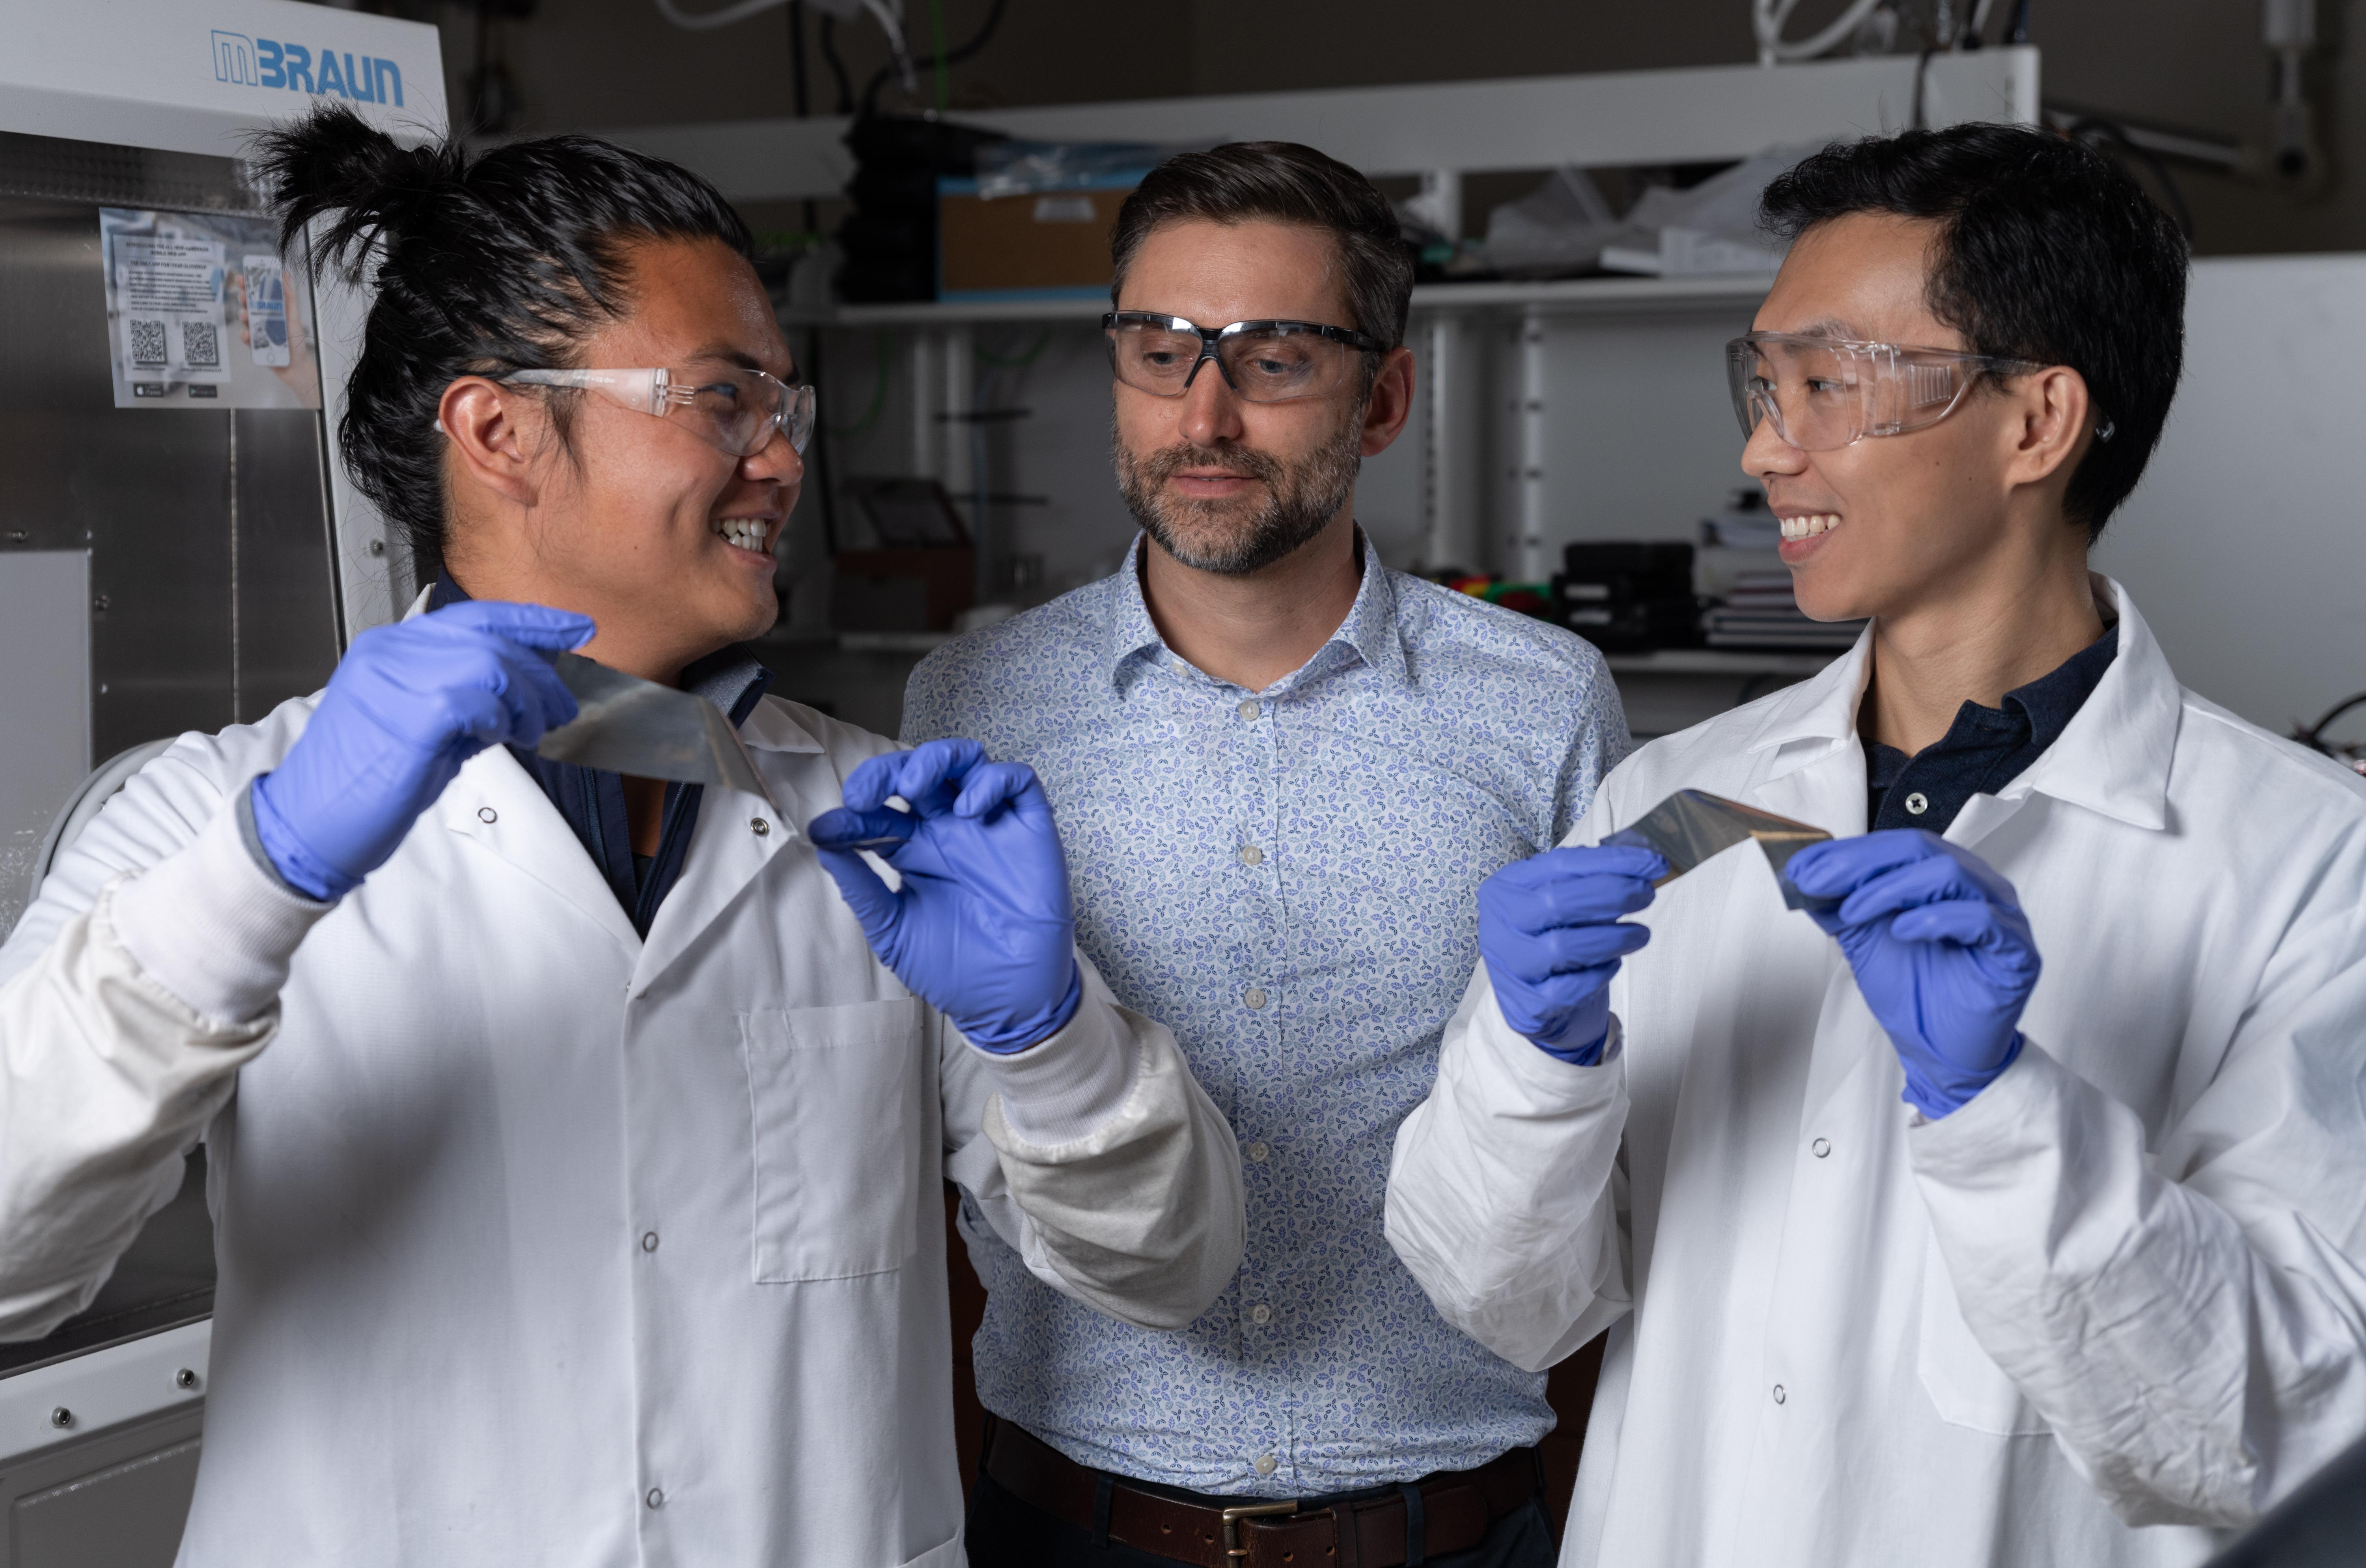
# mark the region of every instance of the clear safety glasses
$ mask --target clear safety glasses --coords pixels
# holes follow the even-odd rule
[[[1727,366],[1735,414],[1747,439],[1764,419],[1779,437],[1794,448],[1812,452],[1840,449],[1867,436],[1891,436],[1933,425],[1954,412],[1983,374],[2019,375],[2043,367],[2033,362],[1953,351],[1797,334],[1752,333],[1727,344]]]
[[[1247,321],[1212,329],[1200,327],[1187,319],[1143,311],[1111,311],[1103,316],[1113,373],[1123,384],[1165,399],[1180,397],[1188,390],[1202,365],[1212,361],[1233,392],[1250,402],[1275,402],[1323,396],[1343,388],[1367,355],[1386,353],[1387,344],[1352,329],[1297,321]]]
[[[735,457],[750,457],[763,450],[777,430],[786,434],[794,449],[802,455],[810,439],[816,421],[816,391],[810,384],[788,385],[761,371],[740,368],[699,372],[693,378],[663,368],[520,370],[501,378],[504,385],[536,385],[586,390],[634,411],[682,423],[706,442]]]

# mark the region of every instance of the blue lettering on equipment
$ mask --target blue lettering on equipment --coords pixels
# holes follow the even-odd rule
[[[360,103],[404,105],[401,70],[394,60],[321,49],[316,51],[297,44],[216,29],[210,33],[215,79],[224,83],[321,95],[335,95]]]
[[[215,73],[217,81],[249,85],[262,85],[257,73],[255,47],[245,35],[214,29],[211,35]]]

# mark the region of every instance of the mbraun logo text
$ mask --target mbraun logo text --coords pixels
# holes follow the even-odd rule
[[[285,89],[320,96],[337,96],[354,102],[404,105],[400,71],[395,61],[265,39],[251,39],[242,34],[215,30],[211,34],[214,70],[217,81],[267,89]]]

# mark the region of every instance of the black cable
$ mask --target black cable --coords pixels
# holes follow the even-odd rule
[[[489,91],[489,62],[491,42],[493,0],[479,0],[475,70],[472,74],[469,112],[474,130],[480,131],[496,129],[486,125]]]
[[[2336,756],[2334,750],[2320,739],[2324,731],[2347,712],[2366,704],[2366,692],[2344,699],[2324,715],[2315,724],[2298,728],[2293,739],[2327,756]]]
[[[838,19],[834,15],[824,13],[818,30],[819,50],[833,76],[837,96],[837,113],[843,117],[854,113],[855,102],[851,76],[837,46]]]
[[[805,22],[805,0],[790,0],[787,8],[792,70],[793,102],[795,116],[800,118],[808,118],[811,112],[809,74]]]
[[[789,20],[792,71],[793,102],[796,118],[803,119],[811,116],[810,70],[806,34],[805,0],[791,0],[786,8]],[[817,238],[818,222],[817,207],[814,198],[806,197],[802,204],[803,225],[806,235]]]
[[[837,503],[831,471],[831,434],[826,423],[817,418],[810,445],[813,476],[819,498],[825,550],[833,560],[838,552],[839,536]],[[824,379],[823,333],[818,326],[811,328],[807,336],[807,357],[803,368],[806,381],[818,388]]]
[[[2010,44],[2026,44],[2029,40],[2029,22],[2030,0],[2017,0],[2004,42]]]
[[[2066,134],[2092,147],[2099,138],[2142,164],[2151,175],[2163,194],[2171,215],[2190,245],[2195,234],[2191,212],[2176,181],[2164,163],[2152,152],[2135,143],[2122,126],[2109,120],[2090,117],[2074,121]]]
[[[998,29],[1008,7],[1008,0],[991,0],[987,14],[977,29],[966,42],[940,55],[915,59],[913,64],[916,73],[930,73],[966,62],[981,51]],[[867,85],[862,97],[862,109],[866,116],[875,113],[878,95],[885,84],[897,74],[893,62],[881,67]]]
[[[1910,123],[1910,128],[1917,130],[1928,129],[1925,118],[1925,89],[1928,65],[1939,48],[1933,44],[1923,49],[1919,55],[1916,67]]]

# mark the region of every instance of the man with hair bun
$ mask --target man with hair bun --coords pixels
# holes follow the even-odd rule
[[[968,1519],[978,1568],[1153,1568],[1178,1561],[1541,1568],[1554,1552],[1535,1444],[1555,1423],[1540,1371],[1515,1367],[1442,1323],[1385,1244],[1380,1212],[1390,1140],[1433,1076],[1438,1037],[1476,954],[1472,894],[1487,874],[1564,835],[1628,739],[1617,693],[1596,651],[1569,633],[1385,567],[1356,520],[1358,470],[1398,438],[1413,408],[1413,357],[1402,344],[1414,269],[1391,204],[1359,174],[1306,146],[1245,142],[1168,159],[1125,202],[1116,226],[1109,337],[1117,484],[1141,531],[1118,574],[934,652],[911,677],[903,731],[909,740],[963,734],[1037,770],[1067,829],[1082,944],[1122,1001],[1167,1021],[1245,1151],[1249,1226],[1242,1273],[1181,1335],[1149,1335],[1065,1300],[973,1209],[962,1226],[989,1295],[974,1365],[992,1425]]]
[[[2170,1568],[2200,1562],[2366,1428],[2366,783],[2183,689],[2127,591],[2088,568],[2089,547],[2137,483],[2180,374],[2187,245],[2169,220],[2090,148],[2029,129],[1970,124],[1828,148],[1768,187],[1763,216],[1794,243],[1752,330],[1727,350],[1745,471],[1764,483],[1806,613],[1872,623],[1852,653],[1810,681],[1643,748],[1611,775],[1565,846],[1494,876],[1479,895],[1482,963],[1446,1042],[1436,1086],[1397,1139],[1388,1235],[1445,1315],[1520,1366],[1544,1366],[1609,1330],[1562,1563],[1853,1568]],[[1669,864],[1629,830],[1676,790],[1700,790],[1838,834],[1791,857],[1779,880],[1754,852],[1717,856],[1654,892]]]
[[[357,636],[324,692],[217,735],[186,735],[127,784],[63,857],[0,954],[0,1332],[34,1338],[84,1307],[204,1141],[219,1267],[203,1455],[179,1562],[185,1568],[963,1564],[940,1184],[950,1177],[1054,1292],[1154,1334],[1194,1320],[1234,1270],[1243,1224],[1234,1141],[1160,1024],[1119,1007],[1076,953],[1066,871],[1051,811],[1032,774],[957,738],[911,750],[765,694],[769,674],[739,644],[773,622],[772,551],[799,491],[815,410],[752,267],[745,225],[708,184],[675,166],[585,138],[405,148],[335,107],[262,140],[287,237],[377,282],[340,436],[347,467],[434,581],[406,619]],[[550,660],[564,649],[716,704],[749,747],[764,797],[545,760],[535,742],[578,712]]]

